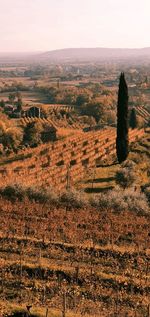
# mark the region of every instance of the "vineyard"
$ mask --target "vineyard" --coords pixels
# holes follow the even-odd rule
[[[71,112],[74,111],[74,107],[62,105],[53,105],[49,104],[49,115],[44,117],[44,116],[40,118],[36,117],[32,117],[28,116],[26,117],[22,117],[20,120],[20,125],[24,127],[29,123],[34,122],[38,122],[50,124],[58,130],[60,130],[60,128],[66,128],[66,129],[70,128],[76,130],[74,129],[79,129],[81,130],[84,126],[83,122],[80,122],[79,118],[72,115]],[[63,114],[63,116],[60,116],[61,110]],[[68,118],[67,120],[67,116],[68,114]]]
[[[0,167],[1,185],[5,185],[10,183],[14,184],[19,182],[28,186],[34,185],[38,183],[42,186],[49,187],[50,185],[57,186],[57,191],[67,187],[69,181],[70,186],[74,185],[78,181],[83,177],[86,172],[87,168],[92,168],[99,164],[104,160],[114,155],[116,151],[115,146],[116,130],[112,128],[110,129],[105,129],[102,131],[89,132],[85,133],[82,132],[64,139],[66,140],[59,141],[46,145],[42,145],[34,149],[28,149],[24,152],[20,152],[16,157],[11,157],[2,162]],[[144,134],[144,129],[138,130],[134,129],[129,132],[130,143],[141,138]]]
[[[141,116],[146,124],[147,123],[148,123],[150,119],[150,113],[146,110],[144,106],[137,106],[136,108],[137,114]]]
[[[42,313],[37,316],[45,316],[47,311],[48,316],[58,317],[63,316],[69,317],[94,316],[106,317],[111,316],[150,317],[150,270],[149,266],[150,254],[150,227],[149,216],[127,211],[118,212],[114,209],[104,209],[85,206],[84,208],[57,207],[47,203],[40,204],[26,200],[22,202],[16,201],[12,202],[0,197],[0,281],[0,310],[4,314],[16,309],[26,310],[27,305],[32,305],[31,313]]]
[[[44,188],[44,193],[52,187],[60,192],[57,197],[51,193],[51,200],[36,196],[13,195],[9,194],[0,196],[0,311],[3,316],[12,316],[12,310],[17,316],[78,317],[109,317],[150,317],[150,270],[149,266],[150,256],[150,216],[142,193],[122,190],[115,192],[116,198],[115,202],[113,191],[110,199],[110,193],[106,193],[108,202],[96,204],[96,196],[88,200],[81,191],[80,197],[67,199],[63,190],[69,187],[74,188],[74,184],[83,178],[89,169],[103,165],[109,158],[113,163],[116,159],[115,150],[115,144],[116,132],[114,128],[99,131],[76,134],[63,140],[23,151],[1,163],[0,169],[1,175],[1,185],[19,183],[25,188],[33,185]],[[149,160],[149,151],[150,141],[148,131],[134,129],[129,132],[131,151],[131,155],[145,155]],[[146,160],[138,163],[144,176]],[[140,203],[135,204],[135,199]],[[123,195],[128,195],[124,199]],[[30,312],[27,310],[31,306]]]

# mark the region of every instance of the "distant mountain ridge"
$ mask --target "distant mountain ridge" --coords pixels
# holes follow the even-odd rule
[[[117,60],[126,60],[131,59],[132,61],[137,59],[142,60],[145,58],[149,60],[150,58],[150,47],[142,48],[107,48],[99,47],[95,48],[68,48],[53,50],[45,52],[19,52],[13,53],[5,52],[7,53],[0,52],[0,63],[25,62],[31,63],[46,62],[59,62],[67,61],[65,62],[80,61],[86,62],[95,61],[105,61],[110,60],[108,61]]]
[[[49,51],[41,54],[38,56],[42,59],[59,60],[70,60],[74,59],[79,60],[79,59],[86,60],[92,59],[96,60],[112,58],[112,59],[119,58],[134,58],[150,57],[150,47],[145,48],[116,48],[68,48]]]

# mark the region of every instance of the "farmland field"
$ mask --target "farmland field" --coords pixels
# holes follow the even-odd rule
[[[33,309],[40,307],[49,307],[49,312],[58,309],[60,314],[62,309],[63,294],[65,293],[67,304],[67,312],[72,311],[72,315],[80,314],[90,316],[107,316],[113,312],[121,316],[128,313],[128,316],[135,316],[135,310],[138,316],[146,316],[149,302],[150,275],[149,268],[150,250],[149,229],[149,217],[142,216],[127,212],[118,213],[113,210],[106,210],[102,212],[93,208],[72,209],[56,208],[41,204],[26,202],[26,207],[20,202],[13,203],[0,199],[1,211],[1,225],[0,229],[1,235],[1,297],[4,305],[20,305],[25,308],[27,304],[32,304]]]
[[[0,275],[1,281],[0,294],[1,298],[0,303],[1,310],[3,314],[22,309],[26,311],[26,305],[32,305],[31,313],[37,313],[44,317],[47,309],[49,316],[59,317],[65,311],[65,317],[96,316],[130,316],[147,317],[149,312],[150,290],[150,270],[149,266],[150,256],[150,216],[146,209],[140,209],[138,205],[133,206],[133,202],[128,201],[129,207],[125,207],[121,198],[124,192],[120,190],[113,207],[89,204],[87,200],[90,196],[81,192],[76,202],[73,198],[72,203],[62,195],[61,199],[54,195],[50,202],[45,199],[39,202],[40,196],[32,199],[24,196],[2,195],[0,199]],[[146,166],[149,155],[147,150],[149,145],[149,132],[146,137],[132,145],[132,151],[129,158],[135,160],[138,167],[141,183],[149,182],[146,172]],[[101,186],[109,187],[110,185],[115,186],[114,172],[120,167],[114,166],[100,167],[96,170],[95,181],[98,176],[98,181],[94,183],[94,189],[100,181]],[[142,151],[146,161],[138,160],[138,151]],[[93,203],[97,197],[93,195]],[[145,170],[144,174],[139,172]],[[104,181],[100,178],[102,174]]]

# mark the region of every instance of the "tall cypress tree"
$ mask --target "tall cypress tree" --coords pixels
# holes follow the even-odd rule
[[[128,131],[128,88],[125,79],[124,73],[121,73],[120,78],[118,95],[117,112],[117,132],[116,145],[116,149],[118,161],[120,163],[126,160],[127,157],[129,152],[129,148]]]

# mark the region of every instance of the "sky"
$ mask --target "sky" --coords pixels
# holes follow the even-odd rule
[[[149,15],[150,9],[150,0],[0,0],[0,52],[18,52],[47,51],[57,49],[75,47],[125,47],[131,48],[150,47],[150,19]]]

